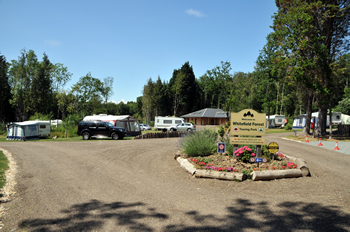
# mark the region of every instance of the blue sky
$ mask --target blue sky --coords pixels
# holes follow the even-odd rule
[[[274,0],[250,0],[246,1],[234,0],[178,0],[174,1],[164,0],[101,0],[97,1],[85,0],[59,0],[0,0],[0,53],[6,57],[7,61],[17,59],[22,49],[33,50],[41,62],[43,53],[47,54],[52,63],[62,63],[73,74],[72,79],[65,87],[67,90],[90,71],[92,76],[101,79],[110,76],[114,78],[113,90],[115,94],[110,98],[116,102],[123,101],[136,101],[137,97],[142,95],[142,90],[148,79],[157,80],[158,76],[165,81],[169,81],[172,75],[173,70],[181,67],[187,61],[192,65],[196,78],[219,65],[221,61],[230,61],[232,69],[232,73],[240,71],[245,72],[253,72],[256,59],[266,41],[266,37],[271,31],[272,21],[271,17],[277,10]]]

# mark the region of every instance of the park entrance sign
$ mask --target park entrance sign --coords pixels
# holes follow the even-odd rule
[[[261,137],[265,135],[266,121],[266,113],[259,113],[252,109],[245,109],[237,113],[231,112],[231,127],[230,144],[245,144],[260,145],[265,144],[265,138]]]

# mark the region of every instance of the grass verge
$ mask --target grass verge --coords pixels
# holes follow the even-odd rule
[[[6,181],[5,171],[8,169],[8,165],[9,163],[7,157],[4,155],[2,151],[0,151],[0,190],[5,185]]]

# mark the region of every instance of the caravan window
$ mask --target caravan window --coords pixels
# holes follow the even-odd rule
[[[178,124],[184,122],[181,120],[175,120],[175,124]]]
[[[42,129],[45,129],[46,127],[46,125],[40,125],[41,130]]]
[[[163,123],[166,124],[172,124],[172,120],[164,120]],[[180,121],[180,123],[181,123],[181,122]]]

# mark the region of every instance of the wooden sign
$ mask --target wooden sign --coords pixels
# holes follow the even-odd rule
[[[258,112],[252,109],[246,109],[236,113],[231,112],[231,135],[245,135],[260,136],[264,136],[265,134],[266,120],[266,114],[262,113],[258,113]]]
[[[241,144],[254,145],[258,145],[265,144],[265,138],[255,137],[232,137],[232,134],[230,138],[230,143],[233,144]]]
[[[266,114],[262,113],[258,113],[258,112],[252,109],[246,109],[237,113],[231,112],[231,127],[230,144],[241,144],[256,145],[260,145],[265,144],[265,138],[260,137],[265,135],[266,119]],[[239,136],[249,136],[247,137],[237,137]]]

